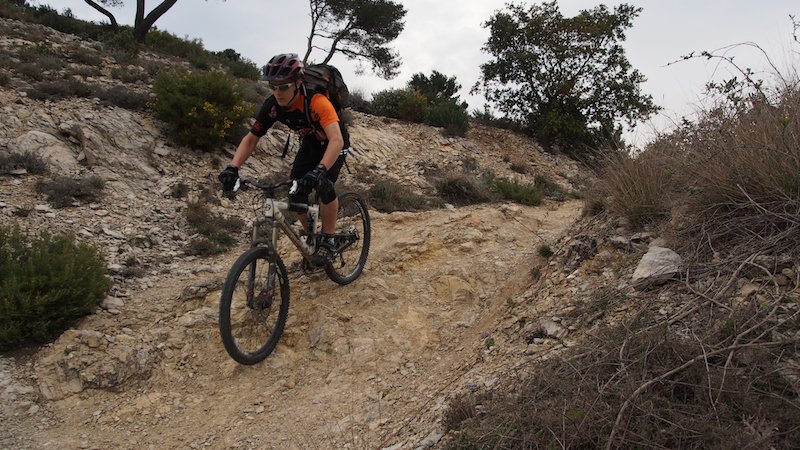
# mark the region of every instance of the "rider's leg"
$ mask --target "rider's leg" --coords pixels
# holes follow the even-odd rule
[[[338,199],[334,199],[334,200],[327,204],[320,204],[320,212],[322,223],[322,229],[323,233],[329,234],[333,234],[335,230],[338,212]]]

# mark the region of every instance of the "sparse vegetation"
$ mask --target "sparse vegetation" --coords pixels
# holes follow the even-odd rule
[[[499,177],[488,174],[485,181],[499,194],[500,198],[513,201],[524,205],[533,206],[539,205],[543,200],[544,196],[539,188],[533,183],[524,183],[514,179]]]
[[[189,202],[185,211],[185,216],[188,224],[202,236],[192,239],[185,250],[186,255],[208,256],[223,253],[237,242],[233,236],[244,228],[244,221],[236,217],[228,218],[213,214],[206,203],[198,202]]]
[[[551,257],[554,253],[550,246],[545,244],[538,246],[538,248],[537,253],[542,257],[547,258]]]
[[[0,226],[0,328],[0,350],[8,350],[24,344],[49,342],[83,316],[91,313],[103,299],[111,284],[105,274],[105,262],[97,249],[87,244],[76,244],[71,236],[53,235],[43,232],[35,236],[28,235],[16,227]]]
[[[13,153],[0,155],[0,175],[11,174],[23,169],[27,174],[37,175],[46,173],[48,169],[47,163],[37,154],[30,152],[25,152],[21,153]]]
[[[189,187],[186,183],[180,182],[171,186],[170,191],[172,197],[177,198],[182,198],[186,197],[189,191]]]
[[[481,416],[470,412],[471,397],[452,401],[447,423],[454,432],[447,448],[518,448],[517,443],[524,442],[535,448],[556,442],[567,448],[627,447],[632,446],[671,448],[723,448],[734,442],[743,447],[750,445],[787,448],[800,439],[800,420],[795,412],[798,405],[786,378],[776,369],[786,358],[781,352],[794,347],[790,342],[768,342],[762,333],[777,325],[774,321],[765,320],[769,313],[751,305],[729,318],[718,318],[704,323],[704,331],[690,338],[675,333],[645,317],[638,317],[618,326],[608,328],[589,342],[544,363],[512,392],[483,401]]]
[[[493,198],[491,192],[486,185],[474,177],[469,175],[455,173],[457,174],[447,174],[440,180],[436,184],[438,195],[446,201],[455,205],[463,205],[488,202]]]
[[[406,211],[414,211],[424,209],[427,204],[426,199],[422,196],[411,191],[406,187],[395,181],[391,180],[383,180],[374,184],[370,189],[368,194],[369,204],[376,209],[383,212]]]
[[[51,205],[57,208],[62,208],[73,205],[73,203],[89,203],[98,201],[101,197],[105,183],[102,178],[93,175],[83,178],[74,178],[63,176],[59,176],[53,179],[39,181],[36,186],[37,192],[46,196]]]
[[[445,128],[445,134],[453,136],[464,136],[469,128],[469,117],[466,111],[462,105],[449,100],[443,100],[429,104],[425,111],[425,123],[434,126]]]

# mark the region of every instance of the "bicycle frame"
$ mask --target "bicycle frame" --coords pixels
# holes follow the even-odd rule
[[[284,233],[298,250],[307,262],[312,263],[312,259],[313,248],[306,243],[301,238],[286,222],[284,212],[288,210],[303,214],[308,214],[313,227],[312,231],[315,235],[320,224],[319,217],[319,205],[309,205],[297,203],[289,203],[268,197],[265,200],[264,211],[264,217],[255,221],[253,227],[252,242],[251,246],[256,246],[260,244],[268,244],[271,248],[276,250],[280,230]],[[258,232],[259,227],[264,224],[271,224],[272,235],[268,238],[260,237]]]

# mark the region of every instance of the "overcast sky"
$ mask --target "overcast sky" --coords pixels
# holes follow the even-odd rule
[[[665,110],[649,123],[640,125],[628,138],[637,146],[644,144],[654,132],[664,130],[681,117],[696,111],[701,104],[704,84],[715,74],[719,77],[731,73],[715,63],[693,60],[666,65],[693,51],[714,50],[742,42],[754,42],[764,49],[782,70],[800,60],[800,45],[792,40],[792,29],[789,14],[800,17],[800,2],[792,0],[629,0],[625,2],[643,9],[628,32],[625,46],[629,61],[649,79],[642,87]],[[342,72],[351,90],[358,89],[367,95],[383,89],[404,86],[413,74],[421,72],[428,75],[434,70],[457,79],[462,86],[461,97],[469,102],[471,110],[482,107],[484,100],[479,96],[471,96],[467,93],[480,76],[479,66],[490,57],[480,50],[488,38],[488,30],[482,25],[493,13],[506,7],[506,0],[398,0],[406,7],[405,29],[393,45],[404,61],[399,76],[389,81],[371,75],[369,69],[362,75],[357,75],[357,65],[337,54],[332,61]],[[260,66],[274,54],[289,52],[304,54],[310,26],[308,1],[230,0],[179,0],[175,6],[157,21],[156,27],[182,37],[202,40],[206,49],[216,51],[232,48]],[[104,21],[108,20],[81,0],[35,0],[28,3],[49,5],[60,11],[70,8],[77,17],[85,20]],[[767,63],[756,49],[741,47],[730,51],[740,65],[766,70]],[[560,0],[562,14],[572,16],[582,9],[589,9],[601,3],[612,7],[621,1]],[[120,23],[132,25],[136,0],[127,0],[126,5],[111,10]],[[159,1],[151,0],[146,3],[148,13]],[[518,0],[514,3],[531,4],[531,0]]]

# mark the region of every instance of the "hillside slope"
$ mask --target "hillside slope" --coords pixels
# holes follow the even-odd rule
[[[278,349],[266,362],[252,367],[240,367],[226,356],[218,336],[216,311],[220,285],[231,262],[246,247],[244,231],[239,246],[219,257],[199,258],[185,255],[186,246],[194,234],[183,215],[188,201],[209,197],[215,213],[252,217],[247,195],[232,201],[220,197],[215,177],[229,156],[171,147],[151,117],[87,98],[46,101],[29,99],[30,80],[11,72],[11,82],[0,90],[0,146],[3,152],[34,152],[49,161],[51,173],[40,176],[22,174],[0,177],[0,218],[28,229],[68,232],[103,249],[115,283],[102,308],[57,340],[33,353],[0,357],[1,446],[12,448],[410,448],[435,444],[441,435],[439,422],[448,398],[462,392],[491,389],[513,369],[564,345],[556,336],[530,344],[522,318],[555,308],[549,296],[538,296],[537,273],[551,270],[536,253],[541,244],[564,249],[583,205],[578,201],[552,202],[533,208],[503,203],[411,213],[383,214],[373,210],[373,248],[363,277],[343,288],[323,278],[292,274],[290,319]],[[391,178],[421,193],[432,194],[436,174],[460,171],[476,174],[486,170],[527,181],[541,175],[568,189],[576,189],[590,177],[581,167],[564,157],[545,154],[534,142],[508,131],[476,126],[463,138],[444,137],[438,129],[354,113],[351,128],[353,151],[341,184],[362,189],[376,180]],[[101,177],[107,184],[102,201],[55,210],[34,188],[37,182],[59,175]],[[291,158],[279,159],[286,132],[274,129],[242,172],[263,175],[286,173]],[[3,19],[3,30],[18,30],[2,39],[3,51],[12,58],[34,43],[18,36],[24,25]],[[45,43],[52,49],[91,45],[47,29]],[[110,72],[120,66],[109,57],[91,82],[114,85]],[[181,184],[189,187],[186,199],[173,194]],[[511,171],[512,163],[526,167],[526,174]],[[132,260],[141,270],[134,275],[128,269]]]

